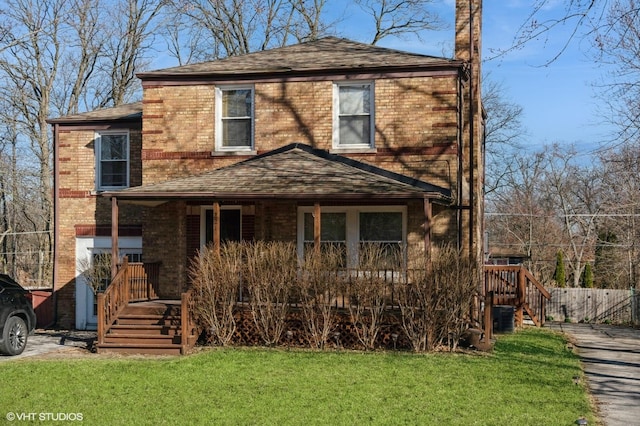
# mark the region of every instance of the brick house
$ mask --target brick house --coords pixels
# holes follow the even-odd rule
[[[300,44],[214,61],[137,74],[143,86],[142,102],[48,120],[53,127],[55,152],[55,255],[54,288],[57,300],[58,325],[83,329],[96,327],[95,296],[81,277],[82,265],[96,253],[107,252],[134,260],[160,264],[158,297],[176,300],[188,285],[188,263],[203,245],[228,240],[276,240],[296,242],[301,254],[312,241],[337,241],[347,246],[349,267],[357,267],[358,242],[377,241],[428,250],[442,243],[452,243],[479,257],[482,249],[483,121],[479,87],[480,0],[475,1],[472,15],[467,2],[457,1],[455,60],[398,51],[331,37]]]

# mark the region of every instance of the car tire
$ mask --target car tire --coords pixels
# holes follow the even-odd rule
[[[12,316],[7,319],[3,332],[3,343],[0,347],[0,352],[9,355],[18,355],[22,353],[26,347],[28,335],[28,329],[23,319],[16,316]]]

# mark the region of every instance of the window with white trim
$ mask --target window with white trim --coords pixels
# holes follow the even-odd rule
[[[215,97],[216,106],[215,111],[215,133],[216,151],[232,151],[253,150],[254,93],[253,86],[223,86],[216,88]]]
[[[97,133],[95,139],[96,165],[96,186],[97,190],[105,190],[125,188],[129,186],[129,133],[126,131],[111,131]]]
[[[374,120],[373,116],[374,106],[374,91],[372,82],[342,82],[334,84],[334,101],[333,148],[354,148],[358,149],[374,147]]]
[[[406,242],[406,206],[357,206],[351,207],[323,206],[321,212],[321,245],[329,244],[343,248],[345,252],[345,266],[352,268],[357,268],[364,251],[369,246],[374,246],[380,249],[386,260],[380,268],[395,267],[403,265]],[[313,207],[300,207],[298,219],[298,249],[301,256],[308,250],[312,249],[314,240],[313,229]]]

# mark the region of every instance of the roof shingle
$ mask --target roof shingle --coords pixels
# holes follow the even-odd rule
[[[198,175],[116,191],[103,193],[103,196],[125,199],[217,198],[254,199],[276,198],[285,199],[337,199],[360,198],[411,199],[427,197],[446,202],[450,202],[450,190],[341,156],[332,154],[303,144],[292,144],[233,165],[211,171]]]
[[[147,78],[173,76],[261,74],[286,73],[305,71],[366,69],[376,68],[407,67],[457,66],[461,63],[455,60],[407,52],[370,45],[335,37],[326,37],[313,41],[262,51],[224,58],[218,60],[168,68],[155,71],[139,73],[138,77],[143,79]]]

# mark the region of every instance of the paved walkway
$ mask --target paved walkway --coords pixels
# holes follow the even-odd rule
[[[22,354],[15,356],[7,356],[0,354],[0,362],[60,353],[76,351],[80,349],[85,353],[89,354],[87,349],[89,344],[95,337],[96,332],[85,331],[49,330],[37,329],[28,338],[27,346]]]
[[[640,330],[626,327],[597,324],[582,324],[552,323],[546,325],[550,328],[564,332],[573,338],[578,354],[581,358],[590,389],[598,404],[601,416],[606,426],[636,425],[640,424]]]

